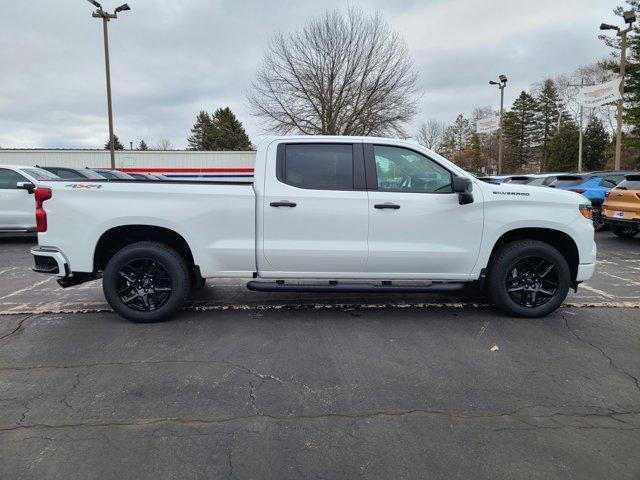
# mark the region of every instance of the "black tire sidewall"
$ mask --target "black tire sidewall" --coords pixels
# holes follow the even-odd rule
[[[501,310],[512,316],[533,318],[547,315],[556,310],[562,303],[566,297],[570,286],[571,274],[568,264],[560,252],[551,246],[542,242],[534,241],[518,241],[505,245],[500,249],[492,260],[489,270],[489,293],[492,300]],[[547,303],[538,307],[525,307],[515,302],[508,294],[506,284],[506,278],[511,265],[521,259],[529,256],[537,256],[552,262],[558,270],[559,284],[555,296]]]
[[[635,233],[627,233],[624,231],[633,227],[629,227],[620,225],[614,225],[612,228],[612,232],[617,236],[621,238],[632,238],[636,236],[640,230],[636,228],[632,231]]]
[[[140,323],[147,323],[158,322],[166,320],[181,309],[190,287],[188,268],[180,255],[169,247],[153,242],[140,242],[128,246],[117,252],[109,261],[104,271],[103,278],[103,290],[106,300],[116,313],[133,322]],[[117,292],[118,273],[122,267],[134,259],[148,258],[159,262],[171,278],[172,288],[171,296],[166,303],[156,310],[145,312],[137,311],[127,306],[120,298]]]

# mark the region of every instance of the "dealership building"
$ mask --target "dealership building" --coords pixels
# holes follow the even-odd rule
[[[243,181],[252,180],[255,160],[255,151],[228,151],[152,150],[116,150],[115,155],[115,168],[125,172],[158,173],[170,178],[188,179]],[[72,149],[0,149],[0,164],[6,165],[53,166],[97,169],[110,167],[110,152],[106,150]]]

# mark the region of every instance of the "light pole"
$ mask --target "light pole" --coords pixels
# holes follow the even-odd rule
[[[489,81],[489,85],[497,85],[499,89],[500,93],[500,110],[499,117],[500,115],[499,126],[499,133],[498,156],[498,165],[497,172],[499,176],[502,172],[503,146],[503,117],[504,95],[504,88],[506,87],[507,79],[506,75],[499,75],[499,81]]]
[[[623,30],[616,26],[603,23],[600,26],[600,30],[616,30],[618,35],[621,39],[620,80],[620,93],[621,97],[618,101],[617,108],[616,149],[615,150],[615,161],[614,170],[620,170],[621,156],[621,137],[622,125],[623,105],[624,85],[626,59],[627,33],[632,30],[636,17],[635,12],[631,10],[623,13],[623,18],[628,27]]]
[[[112,14],[103,10],[101,5],[95,0],[86,0],[98,8],[92,15],[95,18],[101,18],[103,21],[103,28],[105,59],[107,96],[108,108],[109,138],[111,168],[115,170],[115,156],[113,122],[112,99],[111,89],[110,66],[109,54],[108,33],[108,22],[113,19],[118,19],[117,14],[120,12],[130,10],[130,8],[126,3],[116,8]]]

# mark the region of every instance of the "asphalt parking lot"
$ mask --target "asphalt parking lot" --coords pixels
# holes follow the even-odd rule
[[[224,478],[228,479],[343,478],[489,478],[638,479],[640,468],[640,238],[625,241],[605,232],[597,234],[599,261],[596,276],[567,299],[566,305],[545,319],[529,320],[507,318],[477,298],[412,295],[369,296],[290,294],[261,294],[247,291],[239,280],[210,285],[193,298],[178,320],[154,325],[134,325],[109,312],[98,281],[62,291],[52,279],[30,272],[32,238],[0,238],[0,478],[25,479]]]

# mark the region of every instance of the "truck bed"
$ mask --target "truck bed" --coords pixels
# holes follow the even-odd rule
[[[251,182],[194,181],[98,180],[57,180],[38,182],[38,186],[52,189],[52,198],[43,203],[48,220],[48,231],[39,234],[39,244],[44,247],[53,246],[65,252],[72,272],[94,272],[94,248],[104,234],[121,225],[145,225],[173,230],[179,234],[191,248],[195,262],[200,268],[203,276],[248,276],[255,270],[255,194]]]

